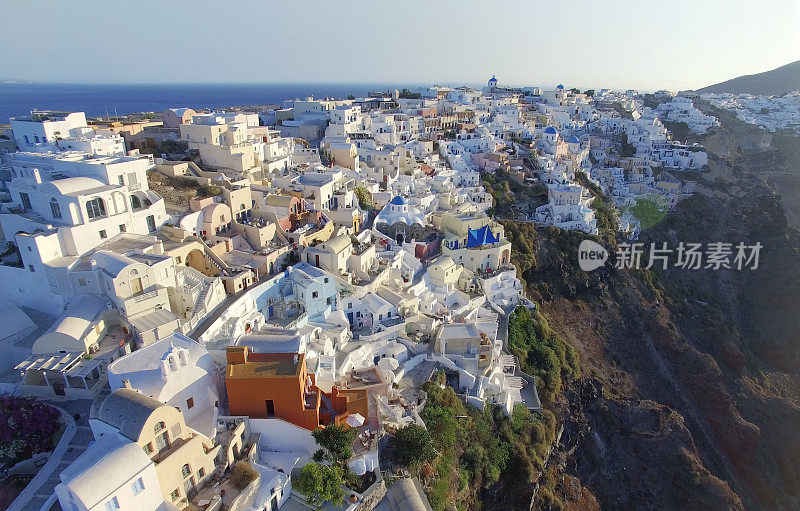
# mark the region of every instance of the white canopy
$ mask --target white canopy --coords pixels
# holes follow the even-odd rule
[[[355,414],[350,414],[347,418],[345,422],[351,427],[355,428],[360,427],[365,423],[365,419],[362,415],[358,413],[353,413]]]

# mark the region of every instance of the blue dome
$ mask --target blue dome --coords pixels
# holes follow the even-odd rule
[[[395,196],[395,197],[391,199],[390,203],[394,205],[406,205],[407,203],[405,199],[403,197],[399,196]]]
[[[567,139],[567,143],[579,143],[579,139],[575,136],[572,136]]]
[[[496,82],[498,81],[495,75],[493,75],[492,78],[490,78],[489,82]]]
[[[564,85],[563,84],[559,84],[557,87],[557,89],[564,89]]]
[[[551,127],[547,127],[544,131],[545,134],[557,134],[557,132],[555,128]]]

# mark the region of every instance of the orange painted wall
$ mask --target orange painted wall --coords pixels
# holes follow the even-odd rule
[[[280,418],[299,426],[312,430],[319,426],[319,390],[311,386],[308,390],[318,392],[314,408],[305,409],[304,398],[307,374],[304,356],[299,354],[300,374],[281,376],[259,374],[258,371],[234,371],[233,366],[242,363],[242,354],[229,349],[228,358],[228,369],[226,377],[226,385],[231,415],[246,415],[252,418],[268,418],[266,400],[272,400],[274,405],[274,417]],[[294,358],[295,354],[277,354],[247,353],[244,364],[256,367],[262,362],[286,359],[290,361]],[[247,373],[241,376],[241,372]]]

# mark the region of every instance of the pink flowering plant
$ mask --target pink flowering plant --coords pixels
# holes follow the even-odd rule
[[[31,398],[20,397],[8,395],[0,395],[0,461],[15,463],[28,458],[36,453],[51,451],[54,447],[56,433],[61,429],[60,413],[53,407]]]

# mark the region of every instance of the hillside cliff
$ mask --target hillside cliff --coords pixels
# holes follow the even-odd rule
[[[800,60],[772,70],[756,74],[742,76],[698,89],[697,92],[720,93],[747,93],[757,95],[781,95],[796,90],[800,90]]]
[[[718,115],[723,123],[702,138],[710,150],[710,166],[699,174],[681,174],[683,178],[695,180],[697,193],[679,204],[664,220],[643,233],[642,243],[715,242],[763,243],[757,270],[618,270],[608,266],[587,274],[577,268],[576,247],[586,235],[508,222],[507,229],[530,294],[539,301],[551,327],[577,351],[582,376],[568,384],[556,414],[565,429],[558,450],[549,462],[558,475],[554,492],[567,509],[584,509],[589,501],[604,509],[792,509],[800,508],[800,469],[796,462],[800,453],[800,335],[796,318],[800,317],[800,233],[789,224],[783,202],[773,186],[775,176],[794,177],[799,173],[791,154],[783,154],[800,140],[778,147],[758,148],[762,130],[740,123],[734,116]],[[602,240],[613,253],[614,241],[607,236]],[[537,502],[538,508],[548,509],[549,503]]]

